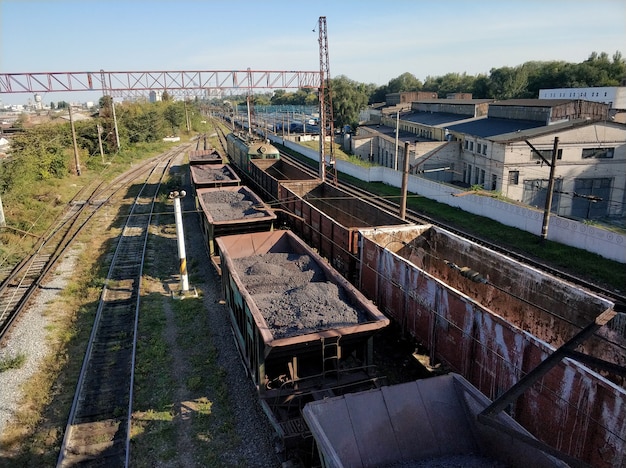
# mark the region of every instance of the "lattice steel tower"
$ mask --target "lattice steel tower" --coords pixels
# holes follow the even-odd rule
[[[320,120],[319,124],[320,138],[319,150],[320,154],[320,161],[319,174],[322,181],[326,180],[328,175],[336,185],[337,181],[336,162],[334,151],[334,125],[331,84],[328,43],[326,23],[326,17],[319,17],[319,40],[320,62],[320,83],[319,94]],[[326,158],[328,158],[328,170],[326,166]],[[326,140],[328,135],[330,139],[329,143]]]

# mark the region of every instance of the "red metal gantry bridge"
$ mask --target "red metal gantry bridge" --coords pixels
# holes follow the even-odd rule
[[[321,84],[320,71],[255,71],[249,70],[177,71],[136,71],[60,72],[10,73],[0,73],[0,93],[37,93],[83,91],[101,91],[106,95],[117,97],[132,94],[143,94],[147,91],[155,90],[178,94],[196,95],[200,92],[222,92],[229,90],[308,88],[319,89]]]

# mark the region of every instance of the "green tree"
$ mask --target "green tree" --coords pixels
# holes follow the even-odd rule
[[[390,93],[417,91],[421,90],[423,85],[419,79],[417,79],[412,73],[406,72],[396,78],[392,79],[388,82],[387,88],[387,92]]]
[[[334,124],[337,129],[342,128],[347,125],[354,129],[359,124],[359,113],[362,109],[366,108],[371,90],[367,85],[352,80],[343,75],[331,80],[333,110]]]
[[[527,70],[522,67],[504,67],[496,69],[490,70],[490,91],[491,97],[498,99],[511,99],[520,97],[522,93],[526,90],[528,83],[528,77]]]
[[[171,129],[173,134],[177,134],[178,130],[182,125],[185,119],[185,114],[182,105],[175,105],[178,103],[172,103],[167,106],[163,114],[164,119]]]

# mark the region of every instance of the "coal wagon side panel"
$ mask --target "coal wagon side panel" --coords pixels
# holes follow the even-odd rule
[[[222,267],[222,283],[224,291],[224,295],[229,312],[234,336],[247,370],[248,374],[257,388],[260,388],[263,384],[265,374],[264,351],[263,338],[261,335],[258,327],[254,325],[254,318],[253,313],[250,309],[249,304],[232,274],[228,265]]]
[[[384,241],[383,230],[362,231],[362,259],[366,259],[367,273],[361,274],[362,290],[387,315],[405,324],[407,330],[428,348],[434,365],[440,361],[466,378],[488,398],[494,399],[510,388],[555,350],[542,340],[516,326],[466,295],[444,283],[386,247],[391,244],[391,240]],[[575,361],[564,359],[539,382],[526,391],[511,407],[512,414],[518,422],[538,438],[558,450],[578,458],[595,467],[621,466],[624,461],[625,440],[614,435],[626,433],[626,390]],[[428,253],[421,247],[414,247],[414,263],[427,264]],[[402,263],[412,271],[398,274],[401,270],[397,263]],[[407,297],[403,303],[397,297],[403,294]],[[381,273],[374,274],[373,266]]]
[[[250,176],[254,182],[258,187],[259,193],[262,197],[269,201],[278,199],[278,194],[279,180],[273,177],[267,172],[267,168],[274,164],[278,163],[282,160],[252,160],[250,166]]]
[[[216,247],[215,239],[220,236],[273,230],[278,217],[271,211],[267,209],[260,198],[246,186],[231,186],[233,187],[201,188],[196,191],[196,202],[202,214],[201,218],[203,231],[211,257],[219,255],[219,251]],[[226,211],[231,217],[218,217],[218,213],[223,215]],[[204,200],[220,200],[222,203],[212,203]]]
[[[320,254],[329,260],[340,273],[354,284],[358,284],[359,268],[358,264],[359,258],[358,230],[364,227],[396,225],[408,225],[408,222],[363,200],[324,182],[298,182],[281,184],[280,192],[281,196],[280,200],[287,209],[296,209],[295,215],[305,218],[299,222],[294,222],[294,229],[313,247],[319,250]],[[312,232],[306,232],[306,225],[310,226]],[[297,204],[292,202],[298,200]]]

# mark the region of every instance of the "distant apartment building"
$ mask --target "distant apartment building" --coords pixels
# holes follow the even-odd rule
[[[609,109],[609,113],[608,117],[623,123],[626,122],[626,86],[616,86],[614,87],[599,87],[577,88],[568,88],[540,89],[539,94],[539,99],[577,99],[607,104]]]

